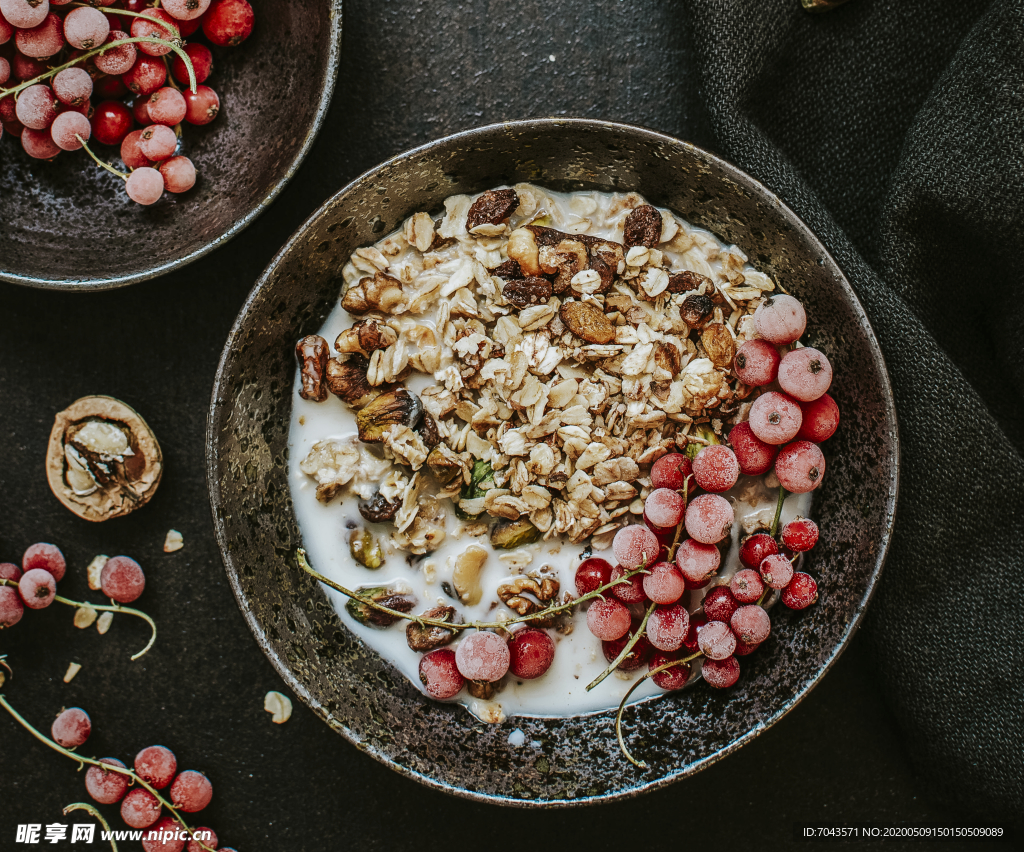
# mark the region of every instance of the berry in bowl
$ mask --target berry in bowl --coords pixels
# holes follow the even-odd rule
[[[320,124],[333,90],[340,40],[340,4],[305,2],[283,6],[254,0],[169,0],[157,6],[130,0],[91,4],[5,0],[0,7],[0,202],[6,226],[0,233],[0,279],[41,287],[105,289],[152,277],[196,259],[240,231],[282,188],[301,161]],[[133,233],[132,251],[124,250],[124,233]]]
[[[442,140],[386,163],[338,194],[286,246],[249,299],[225,349],[210,417],[210,485],[228,574],[256,637],[294,689],[337,729],[398,770],[446,789],[499,801],[566,803],[618,796],[669,782],[730,751],[789,709],[819,678],[847,641],[880,570],[894,510],[896,466],[895,430],[885,370],[867,322],[841,274],[806,228],[752,179],[694,147],[638,128],[554,119],[486,128]]]

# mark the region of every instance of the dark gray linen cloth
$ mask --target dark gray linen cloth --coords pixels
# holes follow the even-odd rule
[[[957,814],[1020,824],[1024,810],[1024,186],[1024,0],[855,0],[821,16],[802,12],[798,0],[691,0],[687,4],[699,57],[702,93],[722,153],[770,187],[811,226],[848,275],[881,341],[894,387],[902,444],[901,487],[892,549],[865,626],[876,653],[880,681],[905,736],[906,747],[925,784]]]

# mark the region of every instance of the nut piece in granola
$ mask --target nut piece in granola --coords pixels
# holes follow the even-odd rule
[[[322,402],[327,399],[328,391],[325,382],[325,376],[329,350],[326,340],[318,335],[308,335],[297,342],[295,349],[300,365],[301,384],[300,395],[303,399],[318,402]]]
[[[627,216],[624,223],[624,244],[627,249],[636,246],[655,247],[660,242],[662,230],[662,217],[659,211],[651,205],[642,205],[632,210]]]
[[[349,544],[352,557],[366,568],[373,570],[380,568],[384,561],[384,555],[380,544],[375,536],[367,530],[361,529],[353,529],[349,536]]]
[[[615,327],[603,312],[595,305],[589,302],[570,301],[562,304],[559,314],[562,321],[571,332],[589,343],[598,344],[608,344],[615,340]]]
[[[445,628],[434,625],[421,625],[415,622],[410,622],[406,628],[407,642],[412,651],[426,652],[451,643],[456,637],[459,631]],[[422,614],[422,617],[452,623],[460,623],[461,617],[453,606],[440,605]]]
[[[491,544],[497,549],[511,549],[537,541],[541,535],[540,530],[524,517],[514,520],[503,519],[498,521],[491,530],[490,535]]]
[[[683,271],[670,274],[667,292],[671,294],[693,291],[705,284],[705,291],[713,288],[713,283],[710,278],[692,271]]]
[[[419,423],[423,413],[423,406],[418,396],[401,387],[387,393],[382,394],[361,409],[356,416],[359,440],[368,443],[379,443],[383,441],[387,431],[397,426],[403,426],[412,429]]]
[[[326,385],[328,390],[354,408],[361,408],[390,388],[390,384],[377,387],[370,385],[367,374],[368,363],[364,357],[359,355],[342,362],[337,359],[331,359],[327,362],[326,375]]]
[[[553,288],[551,282],[546,279],[538,277],[530,277],[512,280],[505,284],[502,290],[504,299],[519,310],[535,305],[546,304],[553,294]]]
[[[471,545],[456,558],[452,579],[453,584],[460,600],[464,603],[471,606],[479,603],[482,596],[482,589],[480,580],[482,571],[488,557],[487,550],[477,545]]]
[[[268,691],[265,697],[264,704],[264,710],[272,714],[272,722],[275,724],[282,724],[288,720],[291,716],[293,709],[291,699],[277,691]]]
[[[483,225],[500,225],[512,214],[519,205],[519,198],[514,189],[487,190],[470,206],[467,217],[466,228],[471,233],[477,233],[476,229]]]
[[[378,270],[372,278],[365,277],[348,289],[342,301],[342,307],[351,314],[359,315],[372,311],[379,311],[385,313],[404,313],[404,295],[401,281]]]
[[[352,598],[348,600],[345,607],[347,612],[360,623],[366,626],[381,628],[389,627],[400,620],[400,616],[386,612],[367,603]],[[372,587],[355,590],[362,596],[369,599],[379,607],[383,607],[402,613],[409,613],[415,605],[415,601],[411,596],[398,593],[386,587]]]
[[[46,461],[48,483],[55,496],[73,513],[86,520],[97,522],[125,515],[146,504],[155,493],[161,479],[163,467],[161,448],[147,423],[128,405],[109,396],[91,396],[81,398],[56,416],[49,442]]]
[[[368,358],[373,351],[386,349],[397,341],[397,333],[390,327],[375,319],[365,319],[357,322],[350,328],[340,334],[335,341],[335,349],[340,353],[345,354],[358,353]]]

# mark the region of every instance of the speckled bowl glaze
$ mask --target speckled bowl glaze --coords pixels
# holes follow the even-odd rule
[[[18,141],[5,134],[0,149],[0,280],[43,288],[77,290],[103,290],[138,282],[186,265],[230,240],[252,222],[275,198],[300,165],[320,127],[333,92],[341,49],[341,0],[250,0],[257,18],[253,33],[239,48],[214,48],[214,73],[209,82],[221,98],[221,111],[215,122],[203,127],[185,125],[182,152],[195,162],[199,178],[194,189],[180,195],[165,194],[157,204],[144,208],[128,199],[121,180],[96,166],[84,152],[62,153],[51,163],[30,159]],[[120,168],[119,150],[96,144],[97,155]]]
[[[731,165],[687,143],[645,129],[595,121],[550,119],[494,125],[451,136],[396,157],[357,179],[321,207],[285,246],[254,288],[228,338],[216,380],[208,429],[208,473],[216,528],[231,585],[257,641],[291,689],[330,725],[356,746],[405,775],[457,795],[514,805],[579,804],[634,795],[688,775],[742,746],[789,711],[825,673],[853,635],[878,579],[892,530],[897,490],[897,428],[885,364],[865,315],[842,272],[808,228],[766,188]],[[374,242],[417,210],[437,211],[444,197],[527,180],[559,189],[634,190],[744,249],[752,261],[804,301],[810,318],[808,340],[831,358],[836,377],[832,391],[844,414],[839,433],[825,445],[829,470],[813,509],[823,534],[807,566],[819,582],[820,602],[800,614],[776,607],[771,637],[757,653],[744,659],[738,685],[722,692],[703,685],[650,700],[629,713],[625,728],[633,748],[652,767],[645,771],[628,764],[617,748],[612,711],[569,718],[514,717],[495,727],[480,723],[459,706],[432,702],[345,628],[320,587],[296,567],[295,551],[303,542],[292,511],[285,468],[295,339],[317,330],[342,290],[341,268],[354,249]],[[525,733],[525,746],[509,745],[508,735],[518,727]]]

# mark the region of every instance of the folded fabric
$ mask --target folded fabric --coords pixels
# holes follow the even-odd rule
[[[900,492],[893,545],[865,626],[876,653],[878,673],[916,768],[933,794],[953,807],[950,813],[1016,823],[1024,810],[1024,195],[1024,0],[898,0],[853,0],[824,15],[807,15],[796,0],[693,0],[688,4],[700,66],[702,91],[721,153],[768,185],[812,227],[849,277],[882,344],[894,388],[903,450]]]

